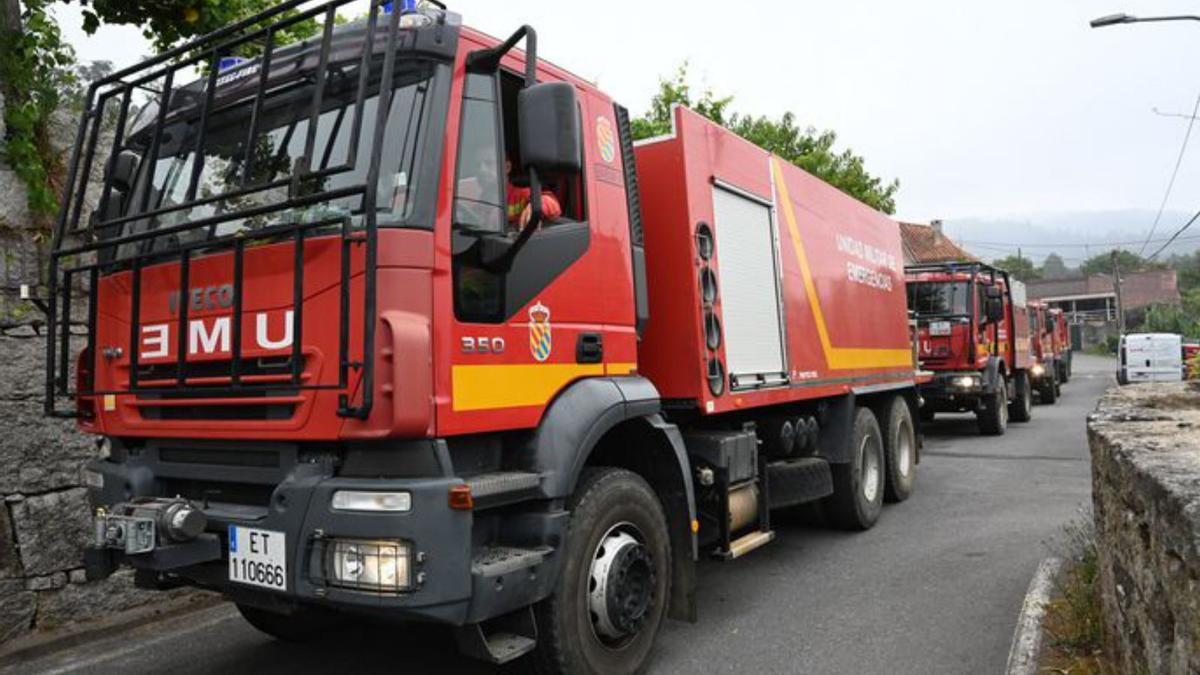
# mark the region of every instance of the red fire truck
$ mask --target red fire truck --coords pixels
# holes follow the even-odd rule
[[[913,265],[906,268],[909,309],[915,314],[918,325],[917,351],[921,369],[934,372],[934,378],[920,387],[924,401],[920,415],[929,422],[939,412],[972,412],[976,414],[980,432],[996,436],[1005,433],[1009,420],[1023,422],[1030,420],[1032,393],[1030,371],[1034,364],[1030,351],[1030,327],[1023,283],[1010,278],[1007,272],[979,262],[948,262]]]
[[[1049,308],[1045,303],[1031,300],[1028,304],[1028,311],[1030,330],[1030,342],[1033,364],[1029,370],[1031,383],[1042,404],[1054,404],[1061,393],[1061,381],[1059,377],[1058,351],[1055,338],[1055,328],[1049,315]]]
[[[1071,376],[1072,362],[1073,353],[1069,326],[1063,310],[1059,308],[1049,308],[1048,313],[1048,319],[1053,327],[1053,347],[1058,369],[1058,376],[1060,383],[1064,384],[1068,382]]]
[[[535,30],[525,26],[503,42],[469,29],[442,7],[388,9],[375,0],[365,21],[335,26],[340,0],[311,5],[296,0],[104,79],[91,88],[72,157],[52,259],[47,409],[98,435],[99,456],[86,470],[97,518],[86,567],[93,578],[130,564],[141,587],[200,586],[225,593],[255,627],[283,639],[303,640],[354,613],[453,625],[462,651],[497,663],[528,655],[543,672],[628,673],[643,667],[664,616],[695,620],[695,561],[700,554],[735,559],[772,540],[771,510],[815,501],[834,526],[862,530],[876,523],[884,501],[901,501],[913,490],[918,453],[917,392],[897,223],[684,108],[674,110],[674,134],[633,145],[627,112],[595,86],[537,58]],[[324,22],[318,35],[297,45],[276,45],[276,36],[309,17]],[[83,218],[86,177],[104,170],[95,215]],[[66,326],[70,318],[87,324],[86,348],[76,354]],[[131,103],[149,89],[160,96],[133,117]],[[254,61],[229,58],[248,44],[261,49]],[[205,75],[190,84],[175,79],[195,66]],[[116,138],[100,143],[105,120],[115,121]]]

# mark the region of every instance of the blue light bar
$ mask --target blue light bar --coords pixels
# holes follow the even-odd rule
[[[417,13],[417,0],[401,0],[401,14]],[[395,0],[383,3],[382,8],[385,15],[394,12]]]
[[[232,56],[222,57],[218,63],[218,72],[222,72],[245,64],[248,60],[242,57]]]

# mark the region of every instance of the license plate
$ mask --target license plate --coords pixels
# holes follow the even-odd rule
[[[946,336],[951,334],[951,326],[950,322],[942,321],[932,322],[931,321],[929,331],[931,336]]]
[[[286,538],[283,532],[263,530],[229,525],[229,579],[234,582],[283,591],[287,590],[286,547]]]

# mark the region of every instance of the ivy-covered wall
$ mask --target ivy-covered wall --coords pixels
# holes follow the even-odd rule
[[[31,224],[24,185],[0,153],[0,645],[33,631],[95,619],[163,597],[133,588],[131,574],[121,573],[101,583],[85,583],[81,549],[89,535],[90,514],[81,480],[81,466],[94,455],[94,440],[76,431],[72,422],[46,419],[42,414],[42,384],[44,377],[43,317],[37,309],[19,300],[19,285],[42,283],[48,247],[41,230]],[[67,114],[53,140],[62,149],[71,141]]]

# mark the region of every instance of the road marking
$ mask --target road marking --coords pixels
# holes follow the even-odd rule
[[[237,619],[238,613],[234,607],[220,607],[215,616],[194,623],[188,622],[183,630],[168,630],[154,637],[139,639],[132,643],[122,640],[126,646],[103,653],[69,660],[58,667],[46,670],[34,669],[46,675],[59,675],[81,671],[85,671],[111,661],[145,650],[162,643],[174,640],[186,635],[198,633],[215,627],[220,624]],[[37,661],[18,665],[29,666],[37,666]],[[85,644],[72,649],[85,650],[89,647]],[[50,655],[47,660],[57,660],[54,655]],[[190,620],[195,617],[186,617]]]
[[[919,456],[938,456],[938,458],[975,459],[1027,460],[1046,461],[1091,461],[1091,459],[1085,458],[1057,458],[1051,455],[998,455],[994,453],[941,453],[936,450],[922,450]]]

